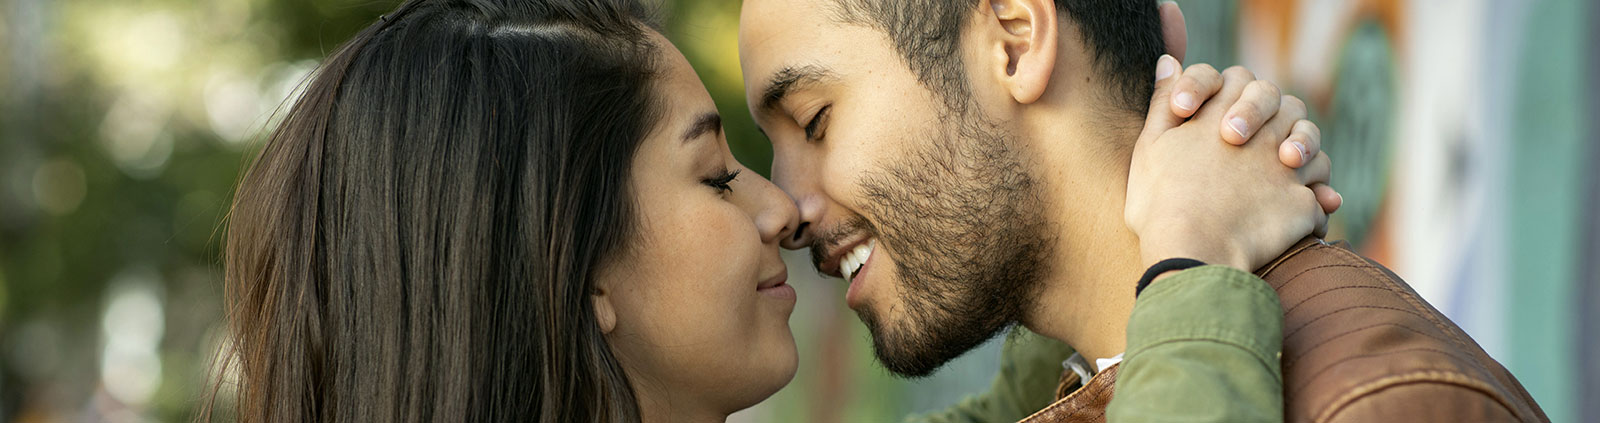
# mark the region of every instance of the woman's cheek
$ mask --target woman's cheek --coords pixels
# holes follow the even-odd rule
[[[661,244],[668,256],[662,266],[672,268],[670,286],[663,287],[673,292],[663,293],[662,298],[672,298],[674,306],[661,311],[685,326],[684,331],[706,332],[693,335],[706,341],[721,342],[712,338],[727,338],[748,335],[746,331],[735,329],[735,325],[751,325],[756,297],[756,254],[760,253],[759,236],[754,233],[754,226],[744,214],[730,204],[714,204],[709,207],[692,208],[692,212],[680,215],[682,225],[670,225],[681,229],[676,232],[678,240]]]

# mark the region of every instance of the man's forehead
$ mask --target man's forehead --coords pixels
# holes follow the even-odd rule
[[[764,23],[771,24],[789,22],[802,22],[810,20],[828,20],[833,14],[841,0],[745,0],[741,6],[741,20],[746,20],[755,23]]]
[[[743,68],[748,98],[753,109],[763,106],[775,79],[816,62],[826,38],[830,37],[827,21],[828,5],[835,0],[748,0],[743,3],[741,15],[739,41],[741,64]]]
[[[778,48],[789,46],[804,38],[826,35],[821,32],[827,29],[822,25],[827,19],[823,16],[828,13],[825,6],[836,0],[748,0],[743,3],[739,28],[739,42],[742,55],[755,54],[768,55],[785,53]]]

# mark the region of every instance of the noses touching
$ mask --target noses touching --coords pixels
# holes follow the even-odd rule
[[[803,233],[802,222],[794,201],[786,194],[771,182],[759,176],[751,179],[755,181],[747,208],[751,213],[764,245],[770,244],[790,248],[791,243],[798,238],[797,234]]]
[[[784,249],[797,250],[810,247],[816,238],[815,232],[818,228],[827,206],[825,197],[808,182],[816,180],[806,173],[809,167],[786,162],[785,159],[792,159],[793,154],[780,154],[775,142],[775,156],[772,166],[773,182],[791,199],[798,213],[796,226],[790,235],[781,241]]]

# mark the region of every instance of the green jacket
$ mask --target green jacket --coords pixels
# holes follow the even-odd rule
[[[1107,410],[1108,421],[1258,422],[1283,420],[1282,379],[1278,356],[1281,351],[1282,311],[1276,292],[1256,275],[1224,266],[1205,266],[1176,273],[1148,287],[1136,302],[1128,325],[1125,358],[1119,366],[1115,394]],[[1020,420],[1054,401],[1054,394],[1064,370],[1062,362],[1074,352],[1064,343],[1018,328],[1010,333],[1003,347],[1001,367],[988,392],[969,397],[947,409],[907,418],[907,423],[1000,423]]]

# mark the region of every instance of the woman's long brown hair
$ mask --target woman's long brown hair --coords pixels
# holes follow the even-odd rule
[[[627,183],[633,155],[659,114],[652,92],[656,49],[645,37],[649,20],[642,6],[626,0],[410,0],[359,33],[324,61],[240,182],[227,224],[225,262],[231,351],[224,353],[238,376],[236,414],[244,422],[365,421],[638,421],[638,406],[624,373],[599,331],[590,298],[596,265],[622,248],[633,224]]]

